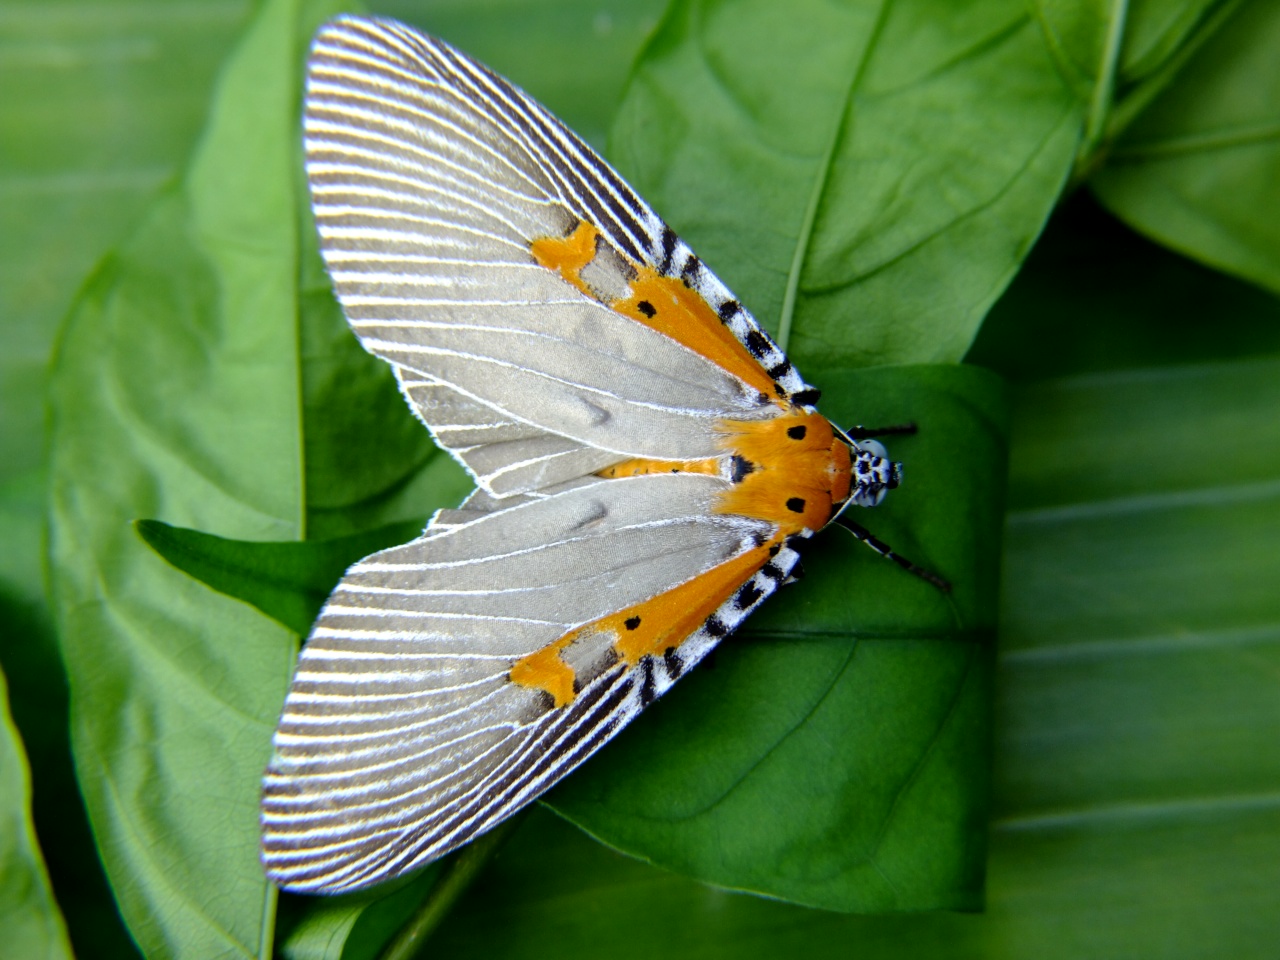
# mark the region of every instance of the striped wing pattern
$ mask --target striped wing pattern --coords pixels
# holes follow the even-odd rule
[[[788,547],[733,595],[697,632],[666,657],[646,658],[632,670],[610,658],[607,641],[589,641],[568,654],[585,682],[570,706],[554,709],[543,692],[508,682],[511,661],[545,646],[578,624],[646,598],[751,549],[764,532],[759,521],[711,515],[709,501],[719,487],[713,477],[656,475],[588,484],[497,512],[366,558],[352,568],[326,605],[303,651],[266,775],[263,801],[264,859],[273,878],[288,889],[333,893],[365,886],[428,862],[472,838],[539,794],[593,752],[700,659],[788,576],[797,556]]]
[[[497,823],[573,769],[699,660],[791,575],[799,557],[768,522],[715,512],[712,501],[730,482],[721,476],[659,473],[600,481],[590,475],[629,457],[692,461],[721,454],[714,422],[772,416],[765,397],[703,356],[604,305],[531,259],[530,242],[591,223],[619,257],[680,280],[700,296],[794,404],[808,409],[818,397],[729,291],[605,162],[535,101],[450,46],[392,21],[342,17],[320,29],[310,58],[305,119],[307,164],[321,246],[343,309],[365,348],[391,362],[406,400],[434,437],[474,475],[480,488],[459,510],[440,512],[419,539],[353,565],[326,605],[304,648],[276,735],[262,800],[263,859],[270,877],[288,890],[333,893],[363,888],[428,863]],[[759,551],[771,536],[775,545],[705,620],[675,646],[626,664],[604,635],[587,632],[559,654],[576,676],[572,700],[560,706],[546,690],[513,682],[513,665],[592,623]],[[598,257],[594,282],[607,286],[609,257]]]

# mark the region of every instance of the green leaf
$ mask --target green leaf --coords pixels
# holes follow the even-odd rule
[[[920,434],[895,441],[890,452],[905,459],[907,481],[878,508],[855,518],[904,554],[954,581],[950,597],[888,563],[833,526],[807,552],[805,580],[785,590],[716,653],[715,670],[697,670],[548,799],[553,808],[612,846],[709,883],[835,910],[868,912],[981,906],[984,867],[990,689],[1005,452],[1003,395],[996,379],[971,367],[908,367],[834,373],[823,408],[840,423],[919,422]]]
[[[72,735],[80,781],[122,913],[139,944],[150,956],[256,956],[269,947],[271,895],[258,862],[256,835],[257,782],[293,660],[294,637],[249,609],[219,597],[163,564],[134,535],[129,522],[141,515],[245,538],[298,537],[304,514],[297,295],[296,116],[301,54],[321,12],[282,2],[266,6],[223,74],[210,126],[183,183],[159,200],[136,235],[93,277],[65,331],[51,388],[52,559],[60,638],[72,688]]]
[[[184,160],[198,132],[215,72],[249,9],[246,0],[147,0],[76,5],[37,1],[5,4],[5,53],[0,66],[0,202],[4,226],[0,233],[0,328],[0,479],[42,467],[43,382],[55,332],[84,278],[107,247],[127,235],[149,201]]]
[[[1280,184],[1275,176],[1280,153],[1280,10],[1265,0],[1250,0],[1205,44],[1158,99],[1130,126],[1090,185],[1103,203],[1125,222],[1180,252],[1280,292],[1280,219],[1273,214],[1280,205]]]
[[[959,360],[989,307],[1012,277],[1055,203],[1075,158],[1083,107],[1058,76],[1039,27],[1022,0],[988,0],[960,5],[941,0],[831,4],[808,0],[790,4],[675,3],[643,57],[611,137],[612,157],[637,188],[780,339],[807,376],[841,366]]]
[[[1215,13],[1234,4],[1236,0],[1093,0],[1086,2],[1063,2],[1059,0],[1035,0],[1035,10],[1059,70],[1083,100],[1093,101],[1101,84],[1105,87],[1100,103],[1104,110],[1109,109],[1113,89],[1121,96],[1134,87],[1160,74],[1191,43],[1195,43],[1203,29],[1216,27]]]
[[[30,776],[21,739],[9,713],[7,686],[0,673],[0,926],[4,931],[6,956],[19,960],[42,958],[72,958],[72,952],[63,920],[53,896],[32,821]]]
[[[308,905],[299,922],[281,939],[280,952],[286,960],[373,960],[393,938],[436,884],[440,873],[436,865],[414,875],[410,882],[369,892],[305,901]]]
[[[250,604],[296,633],[305,636],[333,588],[349,565],[378,550],[412,540],[422,532],[423,521],[406,521],[351,536],[321,540],[268,543],[228,539],[151,520],[142,520],[135,524],[141,538],[173,566],[220,592]]]
[[[37,830],[74,946],[97,957],[136,956],[105,881],[72,772],[66,718],[66,683],[42,583],[45,513],[44,386],[55,333],[86,274],[108,246],[129,234],[148,202],[184,161],[198,132],[216,70],[249,11],[245,0],[101,0],[88,5],[37,1],[5,3],[0,82],[0,250],[0,636],[21,638],[0,646],[0,657],[11,684],[12,712],[26,743],[32,770]]]

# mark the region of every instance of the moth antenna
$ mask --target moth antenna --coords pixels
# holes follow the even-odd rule
[[[880,427],[866,427],[859,425],[839,432],[847,439],[854,441],[884,436],[905,435],[913,435],[917,433],[917,425],[913,423],[902,424]]]
[[[896,553],[886,544],[874,536],[864,527],[843,513],[834,518],[834,522],[845,528],[856,538],[884,557],[892,561],[908,572],[928,582],[944,593],[951,593],[952,587],[948,581],[921,567]]]

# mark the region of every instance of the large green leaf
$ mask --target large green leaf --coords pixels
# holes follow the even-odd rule
[[[1274,213],[1280,206],[1280,182],[1274,173],[1280,164],[1280,8],[1268,0],[1248,0],[1199,51],[1158,99],[1131,125],[1110,154],[1105,168],[1090,183],[1104,204],[1131,225],[1163,243],[1211,265],[1280,291],[1280,220]]]
[[[986,0],[960,5],[941,0],[729,4],[701,0],[673,5],[640,64],[612,135],[613,156],[628,177],[784,344],[811,378],[824,367],[959,360],[988,308],[1009,281],[1049,215],[1074,161],[1083,115],[1082,104],[1058,76],[1037,23],[1022,0]]]
[[[185,159],[202,122],[213,77],[248,9],[245,0],[98,0],[92,4],[19,0],[4,4],[0,69],[0,338],[0,638],[0,659],[10,678],[13,716],[25,738],[32,769],[36,826],[74,944],[98,957],[137,955],[120,922],[99,865],[71,767],[66,726],[66,687],[41,580],[44,525],[44,382],[55,332],[89,269],[107,247],[128,234],[149,200]]]
[[[303,509],[297,261],[296,124],[301,54],[321,11],[281,2],[266,6],[223,75],[219,97],[199,153],[180,186],[156,204],[136,236],[98,270],[67,326],[52,384],[52,554],[60,636],[71,682],[73,743],[80,780],[120,907],[139,945],[152,956],[255,956],[270,942],[270,893],[257,861],[256,840],[257,780],[292,663],[295,640],[288,632],[169,569],[134,536],[129,521],[146,515],[243,537],[282,539],[302,534]]]
[[[31,787],[28,767],[21,740],[9,714],[7,688],[4,678],[0,673],[0,926],[4,931],[6,956],[16,960],[54,960],[73,956],[64,923],[54,899],[36,837],[31,814]]]
[[[373,960],[401,929],[436,885],[439,873],[436,866],[414,876],[411,881],[392,890],[381,889],[354,894],[325,898],[311,902],[304,901],[296,923],[288,924],[283,916],[279,952],[287,960]]]
[[[856,518],[918,563],[938,570],[956,584],[950,597],[886,562],[832,527],[808,551],[806,579],[784,592],[716,654],[716,669],[698,671],[549,798],[553,808],[615,847],[711,883],[841,911],[981,907],[987,788],[988,718],[1005,448],[1003,398],[998,382],[974,368],[910,367],[833,373],[825,410],[843,423],[919,421],[920,435],[896,441],[891,452],[906,459],[907,483],[878,509]]]
[[[1016,390],[997,688],[994,805],[985,914],[846,917],[720,892],[594,847],[542,814],[530,818],[430,945],[436,953],[508,958],[539,957],[552,942],[560,958],[844,956],[1074,960],[1080,957],[1271,958],[1280,939],[1280,915],[1274,908],[1280,861],[1280,695],[1280,595],[1273,589],[1280,563],[1280,369],[1274,356],[1278,303],[1152,247],[1077,205],[1020,277],[984,332],[981,356],[1030,381]],[[1196,362],[1205,343],[1196,291],[1202,286],[1232,309],[1224,314],[1212,363]],[[1155,363],[1142,364],[1140,333],[1146,328]],[[1074,325],[1063,329],[1058,313],[1074,309]],[[1125,264],[1131,277],[1124,299],[1119,294]],[[1114,329],[1134,324],[1133,343]],[[1071,337],[1067,361],[1056,355]],[[1020,348],[1002,352],[1006,336]],[[1175,343],[1153,343],[1157,331]]]

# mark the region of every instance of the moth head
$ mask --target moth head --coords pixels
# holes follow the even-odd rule
[[[903,468],[901,463],[891,461],[884,446],[874,439],[862,439],[855,441],[850,440],[851,466],[851,488],[849,501],[859,506],[872,507],[880,503],[888,491],[897,488],[902,482]]]

